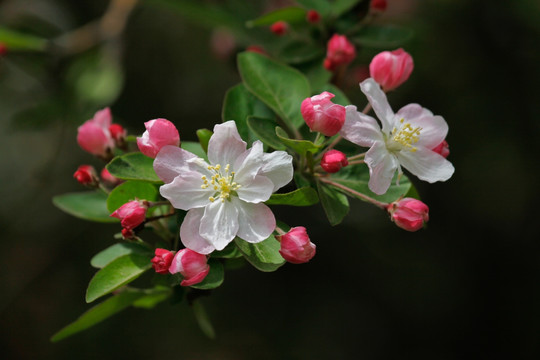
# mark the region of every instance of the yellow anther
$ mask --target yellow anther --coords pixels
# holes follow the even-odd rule
[[[216,201],[215,200],[215,198],[211,196],[210,198],[209,196],[209,200],[212,202]]]
[[[401,150],[402,147],[407,148],[410,152],[414,152],[418,149],[412,146],[412,144],[418,143],[420,134],[422,128],[420,127],[413,128],[410,123],[405,123],[399,130],[396,128],[393,129],[390,135],[392,141],[402,146],[394,149],[395,150]],[[401,119],[400,122],[403,123],[405,119]],[[391,148],[395,147],[390,144]]]

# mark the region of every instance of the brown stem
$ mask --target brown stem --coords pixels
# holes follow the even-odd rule
[[[358,192],[343,185],[335,182],[324,177],[319,177],[319,180],[333,186],[360,198],[373,204],[378,207],[382,209],[386,209],[389,204],[388,203],[384,203],[374,199],[362,193]]]

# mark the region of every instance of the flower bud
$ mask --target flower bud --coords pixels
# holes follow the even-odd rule
[[[424,224],[429,220],[429,210],[428,206],[419,200],[411,198],[404,198],[388,205],[387,210],[390,214],[391,220],[395,222],[398,227],[408,231],[416,231],[422,228]]]
[[[81,184],[87,186],[95,187],[98,183],[98,180],[96,172],[93,166],[87,165],[81,165],[74,174],[73,177]]]
[[[108,185],[113,187],[121,183],[123,181],[122,180],[114,176],[105,168],[103,168],[100,174],[101,180]]]
[[[378,54],[373,58],[369,66],[370,70],[370,74],[373,79],[382,86],[385,91],[388,91],[396,88],[406,81],[412,72],[414,67],[413,60],[410,54],[409,54],[401,48],[393,51],[385,51]]]
[[[119,144],[123,143],[127,134],[127,130],[126,130],[119,124],[111,124],[109,127],[109,131],[111,135],[111,136],[116,143]]]
[[[326,152],[322,157],[320,165],[326,172],[331,173],[335,173],[339,171],[343,167],[347,166],[348,162],[347,158],[345,154],[337,150],[332,149]]]
[[[114,147],[114,140],[111,135],[109,128],[111,126],[112,116],[109,108],[106,108],[96,112],[93,118],[87,121],[82,125],[78,129],[77,141],[81,148],[91,154],[105,158],[109,158],[112,150]]]
[[[165,249],[159,248],[155,248],[155,257],[151,260],[152,266],[157,273],[161,274],[165,274],[169,273],[169,268],[174,258],[174,254],[170,251]]]
[[[321,19],[321,15],[315,10],[312,9],[308,11],[306,15],[306,20],[310,23],[314,24],[318,23]]]
[[[446,140],[443,140],[443,142],[431,150],[439,154],[445,158],[447,158],[450,152],[449,150],[449,146]]]
[[[356,56],[356,52],[354,46],[344,35],[334,34],[328,42],[327,47],[327,53],[326,57],[324,61],[324,67],[330,71],[334,71],[337,67],[348,64],[353,61]]]
[[[134,229],[144,222],[146,216],[146,212],[148,207],[144,201],[134,200],[123,205],[115,211],[109,216],[115,217],[121,220],[121,224],[123,228],[130,230]]]
[[[137,144],[141,152],[148,157],[155,158],[162,147],[167,145],[180,146],[180,137],[178,131],[173,123],[165,119],[158,118],[144,123],[146,130],[141,137],[137,137]]]
[[[180,285],[183,286],[189,286],[202,282],[211,269],[207,263],[207,257],[204,255],[186,248],[177,252],[169,268],[170,274],[180,273],[184,278]]]
[[[371,0],[370,7],[371,9],[376,11],[383,12],[386,10],[387,6],[387,0]]]
[[[274,23],[270,26],[270,28],[271,32],[279,36],[282,36],[286,34],[289,28],[289,25],[284,21],[278,21]]]
[[[335,95],[326,91],[318,95],[313,96],[304,100],[301,105],[301,113],[306,123],[312,131],[317,131],[322,133],[327,136],[332,136],[338,133],[341,129],[345,121],[346,113],[345,107],[333,103],[331,100]]]
[[[277,240],[281,242],[281,248],[279,251],[283,258],[289,262],[296,264],[305,263],[312,259],[316,252],[316,246],[309,240],[305,227],[293,227],[285,234],[276,236]]]
[[[133,230],[125,228],[123,228],[121,232],[122,235],[124,239],[131,239],[135,237]]]
[[[4,43],[0,42],[0,57],[1,57],[7,54],[8,50],[8,48]]]
[[[258,45],[251,45],[246,48],[246,51],[251,52],[258,53],[264,55],[268,55],[264,48]]]

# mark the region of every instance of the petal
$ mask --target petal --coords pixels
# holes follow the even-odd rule
[[[370,177],[368,185],[371,191],[379,195],[383,194],[388,190],[395,172],[399,167],[399,164],[395,156],[388,152],[384,143],[376,142],[366,154],[365,160],[370,170]]]
[[[394,114],[387,100],[385,93],[381,89],[378,83],[372,78],[368,78],[360,84],[361,91],[365,94],[368,100],[376,114],[382,124],[382,129],[384,133],[388,134],[392,130],[394,122],[393,121]]]
[[[217,250],[221,250],[234,239],[238,231],[239,226],[238,219],[238,210],[233,201],[223,201],[217,200],[206,206],[199,230],[200,235],[213,245]]]
[[[272,181],[265,176],[257,175],[252,181],[246,184],[244,182],[241,187],[237,190],[238,196],[241,200],[252,203],[259,203],[268,200],[273,192],[274,185]]]
[[[178,209],[187,210],[194,208],[204,207],[210,203],[209,199],[215,192],[213,188],[209,187],[205,189],[202,188],[203,182],[199,173],[195,172],[189,172],[178,176],[171,182],[160,187],[160,192],[162,196],[170,201],[173,206]]]
[[[269,207],[264,204],[252,204],[244,202],[237,206],[239,210],[239,227],[237,236],[246,241],[252,243],[258,243],[268,238],[274,230],[276,226],[275,218]],[[241,200],[234,199],[236,201],[241,202]]]
[[[435,116],[428,110],[417,104],[410,104],[400,109],[396,115],[396,121],[402,118],[404,119],[405,123],[409,123],[414,127],[421,127],[419,141],[415,144],[431,149],[437,146],[446,138],[448,131],[448,126],[445,120],[440,116]]]
[[[215,250],[215,247],[205,239],[199,234],[199,230],[201,223],[201,219],[204,213],[204,209],[200,208],[196,209],[193,209],[187,212],[186,216],[183,221],[180,230],[180,238],[184,246],[192,250],[201,254],[208,254]]]
[[[377,141],[383,141],[383,135],[380,127],[375,119],[362,113],[358,112],[356,106],[350,105],[346,107],[347,114],[345,122],[340,132],[341,136],[351,142],[364,147],[370,147]]]
[[[214,165],[220,164],[224,167],[227,164],[233,164],[236,159],[246,150],[246,143],[241,138],[239,134],[234,121],[228,121],[224,123],[215,125],[213,134],[210,139],[208,146],[208,158],[211,164]]]
[[[197,157],[197,156],[187,151],[176,146],[168,145],[163,147],[157,155],[154,161],[153,166],[156,173],[166,184],[172,182],[175,177],[189,170],[189,166],[186,161]]]
[[[267,177],[273,182],[274,186],[272,192],[274,192],[288,183],[292,180],[294,171],[292,163],[293,157],[284,151],[275,151],[271,153],[263,153],[263,162],[264,164],[259,173],[259,174]]]
[[[255,141],[250,149],[247,150],[240,155],[233,164],[233,168],[236,173],[234,180],[243,186],[247,183],[251,182],[256,176],[263,165],[263,146],[261,141]]]
[[[401,164],[408,170],[422,180],[432,183],[438,181],[446,181],[451,177],[455,170],[452,164],[441,155],[423,147],[418,147],[415,152],[407,151],[400,151],[397,156]]]
[[[107,107],[103,109],[96,112],[92,120],[92,122],[99,126],[103,128],[108,129],[112,122],[112,115],[109,107]]]

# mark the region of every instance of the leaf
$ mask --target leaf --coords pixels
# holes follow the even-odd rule
[[[153,159],[139,152],[134,153],[130,153],[116,157],[106,166],[107,170],[115,177],[125,180],[142,180],[155,183],[160,183],[161,181],[153,169]]]
[[[339,17],[342,14],[348,11],[358,4],[361,1],[368,1],[366,0],[335,0],[332,5],[332,13],[335,17]]]
[[[150,291],[145,291],[145,296],[141,297],[133,302],[132,306],[136,308],[152,309],[159,303],[169,298],[172,294],[172,289],[167,286],[160,286]]]
[[[272,234],[268,239],[256,244],[249,243],[239,238],[235,238],[235,243],[246,259],[249,262],[257,269],[264,272],[271,272],[276,270],[286,262],[280,254],[279,255],[280,244]]]
[[[100,252],[93,257],[90,262],[91,265],[96,268],[102,268],[109,264],[112,261],[122,256],[135,253],[149,256],[153,256],[152,252],[149,248],[139,244],[133,243],[117,243]]]
[[[211,253],[211,257],[214,258],[226,258],[224,259],[238,258],[243,256],[242,254],[237,247],[233,242],[230,242],[224,249],[220,251],[215,251]]]
[[[207,155],[206,153],[199,142],[185,141],[184,140],[181,144],[181,148],[182,148],[206,160],[207,160]]]
[[[193,311],[197,322],[201,330],[205,335],[211,339],[215,339],[215,331],[203,306],[200,301],[193,301],[192,306]]]
[[[351,40],[359,45],[376,48],[394,48],[402,45],[412,37],[414,33],[411,29],[406,28],[394,25],[370,25],[364,28],[363,28],[355,35],[351,37]]]
[[[101,191],[89,191],[85,192],[69,193],[53,197],[53,204],[64,212],[81,219],[99,222],[110,223],[115,223],[120,221],[118,219],[110,217],[110,213],[107,208],[107,195]]]
[[[298,64],[307,62],[318,58],[322,58],[326,52],[325,48],[318,44],[302,42],[292,42],[282,49],[279,54],[279,58],[283,61],[290,64]]]
[[[208,144],[210,139],[213,134],[214,133],[210,130],[206,129],[200,129],[196,131],[196,133],[203,151],[206,153],[208,149]]]
[[[308,151],[314,154],[318,152],[321,147],[321,144],[315,144],[308,140],[298,140],[290,139],[285,131],[279,127],[275,127],[275,133],[282,143],[289,147],[296,152],[303,156],[305,156]],[[324,141],[324,137],[319,138]]]
[[[133,253],[119,257],[108,264],[94,275],[89,284],[86,294],[86,301],[91,302],[134,280],[151,267],[150,256]]]
[[[224,279],[224,269],[222,264],[219,260],[215,259],[211,259],[207,262],[210,266],[210,271],[203,281],[197,284],[191,286],[191,287],[202,290],[206,290],[213,289],[219,287],[223,283]]]
[[[2,43],[7,47],[9,51],[23,50],[38,51],[42,51],[46,50],[48,42],[47,40],[39,37],[27,34],[10,29],[0,26],[0,43]]]
[[[66,338],[91,327],[103,321],[109,317],[125,309],[131,305],[137,300],[143,297],[145,293],[136,291],[127,290],[109,298],[103,302],[93,307],[84,313],[75,321],[62,329],[51,337],[51,342],[56,342]]]
[[[324,68],[323,63],[324,59],[320,58],[306,63],[295,65],[308,79],[312,89],[320,89],[328,83],[332,77],[332,73],[328,71]],[[315,91],[314,93],[319,93]]]
[[[273,194],[270,199],[265,202],[265,204],[270,205],[280,205],[303,206],[308,206],[313,205],[319,202],[317,191],[310,187],[302,187],[291,192],[283,194]]]
[[[296,0],[296,2],[303,6],[305,9],[309,10],[313,9],[320,13],[321,16],[324,17],[331,12],[332,9],[331,4],[328,0]]]
[[[275,132],[275,129],[278,124],[274,120],[258,118],[259,117],[248,117],[247,124],[249,128],[262,142],[271,147],[277,150],[285,150],[286,147],[277,136]]]
[[[270,59],[263,55],[252,52],[245,52],[238,55],[238,67],[246,88],[277,113],[280,118],[292,129],[301,126],[304,122],[303,118],[300,111],[300,106],[303,100],[310,96],[310,88],[306,77],[297,70]]]
[[[340,192],[324,184],[319,181],[317,184],[318,191],[320,200],[324,210],[331,225],[334,226],[340,223],[347,214],[349,210],[349,204],[348,200],[346,196]]]
[[[254,20],[248,21],[245,25],[250,28],[257,26],[267,26],[272,24],[278,21],[284,21],[290,24],[294,24],[302,22],[305,22],[306,14],[306,10],[298,7],[288,7],[284,8],[281,8],[264,15]]]
[[[332,98],[332,102],[344,106],[350,105],[351,103],[349,99],[347,97],[339,88],[332,84],[326,84],[322,86],[315,92],[318,94],[327,91],[335,95],[335,96],[336,97]]]
[[[141,200],[155,201],[158,196],[158,191],[155,185],[147,182],[131,180],[121,184],[114,188],[110,193],[107,199],[107,207],[110,213],[113,212],[126,203],[132,200],[138,199]]]

